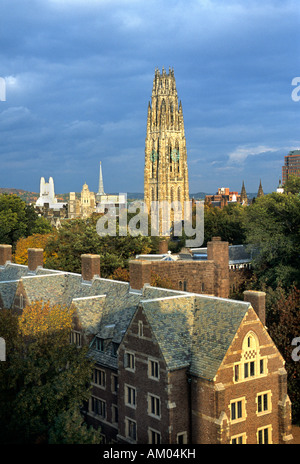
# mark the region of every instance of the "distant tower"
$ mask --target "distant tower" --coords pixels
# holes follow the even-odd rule
[[[279,184],[276,191],[278,193],[284,193],[284,189],[281,183],[281,179],[279,179]]]
[[[45,182],[45,178],[41,176],[40,183],[40,195],[36,203],[36,206],[44,206],[45,203],[49,204],[49,208],[50,207],[57,204],[57,200],[55,197],[54,186],[54,182],[52,177],[49,178],[49,182],[47,183]]]
[[[244,183],[244,180],[243,182],[241,192],[241,203],[243,204],[247,204],[248,202],[247,195]]]
[[[102,173],[101,160],[100,163],[99,178],[98,195],[104,195],[105,193],[104,194],[104,189]]]
[[[258,191],[257,198],[263,196],[264,194],[261,182],[261,179],[260,181],[259,187]]]
[[[151,208],[151,202],[154,201],[180,202],[183,212],[184,210],[184,202],[189,200],[189,191],[187,157],[186,142],[182,106],[181,101],[178,105],[178,99],[174,74],[174,70],[169,68],[169,73],[167,73],[163,67],[162,73],[156,68],[153,84],[151,103],[148,104],[147,129],[145,144],[144,192],[144,200],[149,213]]]

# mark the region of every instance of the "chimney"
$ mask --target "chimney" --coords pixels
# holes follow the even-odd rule
[[[0,266],[5,266],[5,265],[7,261],[11,262],[12,256],[12,246],[10,245],[1,244],[0,247]]]
[[[228,242],[222,241],[220,237],[213,237],[211,241],[207,243],[207,260],[213,261],[215,266],[215,285],[214,294],[219,297],[228,298],[229,294],[229,246]]]
[[[159,242],[159,254],[167,254],[168,252],[168,240],[164,239]]]
[[[266,293],[261,291],[252,291],[248,290],[243,292],[244,296],[244,301],[245,301],[249,302],[255,311],[261,321],[264,326],[266,322],[265,317],[265,301]]]
[[[151,276],[151,262],[139,260],[138,259],[129,261],[130,286],[133,289],[141,290],[145,284],[147,283],[150,284]]]
[[[29,248],[28,251],[28,267],[29,271],[36,271],[38,267],[43,267],[43,251],[45,251],[41,248]]]
[[[100,255],[92,254],[83,254],[82,256],[81,254],[81,259],[82,279],[85,281],[92,281],[94,277],[100,277]]]

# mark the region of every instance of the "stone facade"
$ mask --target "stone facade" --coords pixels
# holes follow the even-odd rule
[[[169,205],[173,202],[179,202],[184,212],[184,202],[189,200],[189,191],[187,157],[186,142],[182,106],[181,102],[178,104],[178,99],[174,71],[170,69],[168,75],[163,68],[162,73],[156,68],[153,84],[151,103],[149,101],[147,120],[147,130],[145,146],[144,189],[144,201],[147,207],[147,211],[151,212],[151,202],[156,201],[161,202],[166,201]],[[163,232],[166,225],[162,220],[159,224],[159,232]]]

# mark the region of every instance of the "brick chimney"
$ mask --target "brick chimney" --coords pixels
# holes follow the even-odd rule
[[[129,261],[130,286],[133,289],[141,290],[145,284],[147,283],[150,284],[151,276],[151,262],[136,259],[136,260]]]
[[[31,271],[37,271],[35,270],[39,267],[43,267],[43,251],[45,251],[41,248],[29,248],[28,251],[28,269]]]
[[[0,266],[4,266],[5,265],[7,261],[11,262],[12,256],[12,246],[10,245],[0,244]]]
[[[86,281],[92,281],[94,277],[100,277],[100,255],[92,254],[84,254],[81,255],[81,259],[82,279]]]
[[[168,252],[168,240],[164,239],[159,242],[159,254],[167,254]]]
[[[211,260],[214,261],[215,267],[215,287],[214,294],[219,297],[228,298],[229,294],[229,246],[228,242],[222,241],[220,237],[213,237],[211,241],[207,243],[207,260]]]
[[[244,301],[249,302],[255,311],[264,326],[266,322],[265,313],[265,301],[266,293],[261,291],[252,291],[248,290],[243,292],[244,296]]]

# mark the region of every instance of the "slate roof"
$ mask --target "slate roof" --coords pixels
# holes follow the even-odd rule
[[[228,350],[239,327],[250,306],[250,303],[200,295],[195,298],[195,307],[194,324],[192,342],[190,372],[196,375],[210,380],[214,378]]]
[[[3,304],[5,308],[11,308],[17,288],[19,280],[25,277],[30,277],[45,275],[54,275],[60,274],[60,271],[50,270],[42,268],[38,268],[36,272],[29,271],[27,266],[12,263],[8,263],[4,266],[0,266],[0,294]]]
[[[144,311],[159,345],[168,367],[171,370],[187,367],[190,373],[210,380],[214,378],[235,335],[251,303],[248,303],[195,294],[187,294],[153,300],[141,300]]]
[[[151,325],[153,334],[157,341],[169,370],[173,370],[186,367],[191,374],[210,380],[214,378],[250,305],[250,303],[179,291],[152,287],[146,284],[141,292],[131,290],[129,283],[110,280],[97,277],[91,282],[84,282],[80,274],[40,269],[35,273],[30,273],[26,266],[8,265],[0,269],[0,295],[7,308],[11,307],[19,281],[21,281],[29,301],[40,300],[48,301],[52,304],[71,305],[76,309],[77,316],[87,334],[97,336],[105,341],[104,351],[97,351],[93,342],[90,347],[90,355],[101,365],[117,369],[117,357],[112,348],[112,344],[120,344],[139,306],[142,305],[146,317]]]

